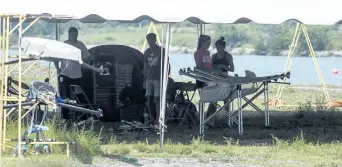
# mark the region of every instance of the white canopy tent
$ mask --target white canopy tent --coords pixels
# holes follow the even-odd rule
[[[342,16],[336,13],[342,5],[342,1],[330,0],[321,1],[317,0],[281,0],[277,1],[271,0],[241,0],[237,1],[221,0],[175,0],[171,1],[161,0],[127,0],[123,1],[103,0],[92,1],[76,0],[64,0],[54,1],[32,0],[28,1],[24,0],[19,0],[15,1],[7,1],[0,4],[0,14],[20,14],[37,17],[49,22],[66,22],[70,20],[78,20],[83,23],[102,23],[108,21],[116,21],[128,23],[137,23],[144,20],[149,20],[158,23],[166,23],[166,44],[162,45],[166,48],[166,57],[169,57],[170,33],[170,23],[176,23],[186,21],[196,24],[225,23],[231,24],[246,23],[254,22],[258,24],[280,24],[289,20],[296,20],[304,24],[311,25],[330,25],[342,23]],[[164,126],[163,125],[164,120],[163,117],[165,109],[161,108],[161,145],[163,142]],[[164,69],[165,75],[163,95],[165,95],[167,83],[165,74],[168,70]],[[165,96],[162,99],[165,104]],[[163,63],[168,64],[166,60]],[[168,68],[166,64],[165,68]]]
[[[61,0],[57,1],[31,0],[29,1],[21,0],[15,1],[6,1],[1,3],[0,10],[1,14],[38,14],[47,13],[53,16],[70,16],[84,23],[99,23],[111,20],[115,20],[125,22],[139,22],[143,20],[151,20],[155,22],[171,22],[175,23],[187,20],[193,23],[198,23],[202,22],[209,23],[247,23],[251,21],[260,24],[280,24],[288,20],[293,19],[297,20],[305,24],[315,25],[330,25],[342,22],[342,16],[336,13],[342,5],[342,1],[330,0],[321,1],[319,0],[245,0],[232,1],[228,0],[175,0],[171,1],[161,0],[143,0],[145,1],[135,0],[116,1],[106,0],[88,1],[80,0]]]

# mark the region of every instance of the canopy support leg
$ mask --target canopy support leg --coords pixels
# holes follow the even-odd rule
[[[164,135],[166,126],[165,123],[165,116],[166,98],[166,94],[168,79],[169,60],[169,56],[171,41],[171,25],[170,23],[166,23],[166,31],[165,52],[165,56],[163,56],[163,51],[162,53],[162,57],[164,57],[163,61],[161,63],[165,64],[162,66],[163,70],[162,79],[162,90],[161,94],[160,113],[159,123],[160,143],[160,147],[163,148],[164,140]]]
[[[0,140],[0,162],[2,162],[2,158],[1,160],[2,154],[2,144],[3,128],[2,130],[3,124],[3,100],[2,100],[4,89],[3,90],[4,80],[4,59],[3,48],[4,41],[3,43],[4,35],[3,31],[4,33],[3,22],[2,24],[3,19],[1,15],[0,16],[0,48],[1,66],[1,78],[2,78],[1,82],[0,97],[1,95],[0,106]]]

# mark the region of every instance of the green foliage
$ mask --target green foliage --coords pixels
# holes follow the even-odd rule
[[[222,36],[226,39],[228,48],[232,48],[241,47],[245,50],[247,45],[255,49],[255,54],[260,55],[270,54],[277,55],[283,50],[287,50],[292,41],[296,25],[296,21],[289,21],[281,25],[269,25],[247,24],[210,24],[205,26],[205,32],[212,37],[212,44]],[[138,46],[143,44],[149,25],[147,20],[140,23],[132,24],[121,24],[117,22],[108,22],[101,24],[83,24],[76,21],[71,21],[67,23],[60,24],[61,40],[66,40],[68,28],[73,26],[79,29],[79,38],[87,44],[120,44]],[[309,26],[307,27],[312,45],[315,51],[330,50],[338,50],[342,49],[342,39],[338,38],[342,35],[341,27],[337,26]],[[197,26],[188,22],[183,22],[173,26],[174,28],[172,45],[175,46],[190,48],[195,48],[197,44],[198,30]],[[42,21],[38,21],[24,34],[27,36],[36,36],[55,39],[55,24]],[[299,44],[298,52],[308,50],[303,33],[301,33]],[[15,32],[11,39],[11,44],[17,43],[18,36]],[[159,34],[161,34],[161,26],[157,24],[156,28]]]

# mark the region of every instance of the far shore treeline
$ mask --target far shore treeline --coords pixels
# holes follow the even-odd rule
[[[293,37],[296,25],[296,21],[288,21],[279,25],[261,25],[253,23],[247,24],[210,24],[205,26],[206,33],[212,37],[212,43],[221,36],[225,37],[228,45],[227,49],[235,55],[266,55],[281,56],[286,55]],[[140,23],[132,24],[121,24],[117,22],[109,22],[101,24],[83,24],[77,21],[71,21],[67,23],[61,24],[60,28],[61,36],[61,40],[65,40],[68,28],[73,25],[79,29],[79,39],[83,41],[86,45],[113,44],[120,44],[132,46],[136,48],[141,48],[146,35],[149,23],[147,20]],[[323,26],[316,25],[307,27],[313,47],[318,56],[342,56],[342,27],[339,25]],[[197,41],[197,25],[185,21],[185,22],[174,25],[173,40],[171,50],[178,53],[193,53],[196,47]],[[24,36],[34,36],[55,39],[55,24],[39,21],[26,32]],[[303,35],[301,35],[296,56],[308,56],[308,49]],[[17,42],[17,34],[11,35],[11,45],[14,46]],[[161,25],[156,25],[157,30],[161,31]]]

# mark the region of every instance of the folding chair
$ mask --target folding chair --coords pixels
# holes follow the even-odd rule
[[[70,96],[72,100],[76,100],[77,104],[81,104],[77,106],[87,108],[94,110],[94,108],[86,95],[83,89],[78,85],[71,85],[69,86],[70,92]],[[84,113],[83,113],[79,116],[78,117],[78,112],[72,112],[68,114],[75,114],[74,117],[75,118],[76,118],[74,125],[75,126],[79,126],[88,122],[91,122],[91,130],[93,129],[93,125],[95,120],[93,118],[89,118],[89,115]],[[87,120],[83,121],[78,122],[80,123],[75,123],[80,120],[83,116],[86,116],[87,118]],[[85,99],[83,100],[79,99],[81,98]],[[83,103],[85,102],[86,104]]]
[[[71,85],[69,86],[70,90],[70,94],[72,99],[76,100],[77,104],[82,104],[81,106],[82,107],[87,107],[87,108],[89,107],[90,109],[94,109],[86,95],[83,89],[78,85]],[[82,103],[82,102],[79,97],[81,94],[82,96],[85,100],[87,104],[83,104]]]

